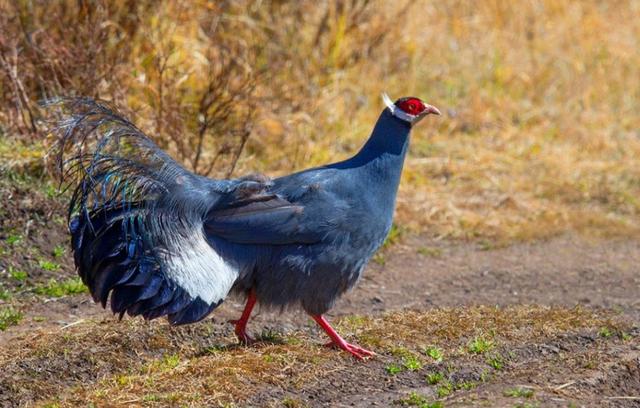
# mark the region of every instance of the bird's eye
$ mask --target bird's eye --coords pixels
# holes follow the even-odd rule
[[[398,107],[407,113],[413,115],[417,115],[421,113],[425,109],[423,103],[419,100],[415,98],[403,100],[398,103]]]

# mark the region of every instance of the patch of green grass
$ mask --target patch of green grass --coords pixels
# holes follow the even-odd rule
[[[504,361],[502,357],[498,355],[494,356],[491,356],[487,358],[487,362],[490,366],[496,370],[500,370],[504,368]]]
[[[441,350],[435,346],[426,346],[428,347],[424,347],[422,351],[426,355],[430,357],[437,362],[441,362],[443,359],[443,354]]]
[[[43,270],[50,271],[55,271],[59,269],[60,265],[56,263],[46,260],[43,259],[39,260],[39,265]]]
[[[47,198],[52,199],[59,195],[58,190],[53,184],[49,183],[45,186],[44,192],[47,197]]]
[[[517,387],[505,391],[504,394],[505,396],[517,398],[529,398],[533,397],[534,393],[533,389],[521,387]]]
[[[405,347],[399,346],[397,347],[393,347],[390,351],[391,354],[396,357],[403,358],[409,357],[414,355],[412,351]]]
[[[54,247],[52,251],[52,254],[54,258],[59,258],[63,256],[65,252],[65,249],[63,245],[58,245]]]
[[[353,331],[364,327],[368,320],[365,317],[357,315],[349,315],[351,316],[346,316],[340,319],[339,323],[339,327],[345,330],[349,331]]]
[[[429,402],[427,398],[415,392],[411,392],[407,397],[400,399],[395,402],[399,404],[405,406],[416,406],[420,408],[442,408],[443,404],[439,401]]]
[[[12,295],[11,291],[2,287],[0,287],[0,300],[6,301],[10,299],[12,296]]]
[[[51,297],[59,297],[82,293],[84,293],[88,290],[79,277],[75,278],[71,278],[60,282],[52,278],[46,285],[42,285],[35,288],[35,293]]]
[[[474,381],[466,381],[456,384],[456,389],[469,390],[473,389],[477,387],[478,383]]]
[[[397,366],[402,371],[407,370],[412,371],[416,371],[422,368],[423,365],[421,360],[414,353],[408,349],[404,347],[396,347],[390,350],[391,354],[397,357],[401,358],[401,366]]]
[[[626,332],[622,331],[621,333],[620,331],[620,338],[624,341],[628,341],[632,339],[633,337],[633,336]]]
[[[213,346],[209,346],[204,349],[204,352],[208,354],[217,355],[227,350],[227,347],[222,345],[211,345]]]
[[[416,371],[422,368],[422,362],[415,356],[407,356],[402,360],[403,365],[407,370],[412,371]]]
[[[286,339],[281,334],[274,330],[270,329],[264,329],[257,338],[258,341],[262,341],[267,343],[280,344],[286,344]]]
[[[442,256],[442,250],[438,248],[434,247],[430,247],[425,246],[418,248],[417,252],[421,255],[428,257],[437,258],[441,256]]]
[[[272,363],[276,361],[275,357],[271,354],[266,354],[263,356],[263,360],[268,363]]]
[[[66,218],[61,216],[57,214],[54,214],[51,219],[51,221],[57,225],[64,227],[67,225],[67,221]]]
[[[605,338],[609,338],[613,336],[614,334],[614,333],[610,328],[606,327],[603,327],[599,329],[598,334],[601,337]]]
[[[13,266],[9,266],[8,268],[8,272],[11,277],[16,280],[22,282],[26,280],[28,276],[26,272],[13,268]]]
[[[391,375],[396,375],[404,371],[404,367],[401,366],[396,364],[390,364],[385,367],[386,372]]]
[[[438,398],[443,398],[449,395],[453,392],[454,388],[453,384],[451,382],[447,381],[443,381],[436,391]]]
[[[17,324],[21,321],[23,317],[22,313],[16,310],[11,307],[8,307],[0,309],[0,331],[4,331],[9,327]]]
[[[439,372],[434,372],[436,373],[431,373],[427,374],[426,378],[427,383],[431,385],[435,385],[441,382],[444,378],[444,377],[443,373]]]
[[[22,237],[21,235],[17,234],[10,234],[5,240],[5,242],[9,245],[15,245],[21,242],[23,238]]]
[[[281,335],[281,338],[283,342],[283,344],[294,345],[299,345],[303,343],[303,340],[300,338],[296,336],[285,336]]]
[[[596,359],[595,358],[590,356],[591,357],[585,357],[582,363],[582,367],[586,369],[594,369],[596,368],[598,364]]]
[[[145,402],[157,402],[161,400],[161,398],[159,395],[155,394],[147,394],[143,396],[142,401]]]
[[[487,382],[488,378],[489,378],[489,374],[487,370],[483,370],[480,374],[480,382],[484,383]]]
[[[180,363],[180,356],[177,354],[167,354],[162,357],[161,361],[157,363],[157,366],[163,370],[171,370],[177,367]]]
[[[481,336],[477,336],[467,345],[467,349],[470,353],[477,354],[483,354],[491,350],[494,346],[493,341],[487,339]]]
[[[131,376],[127,375],[117,375],[115,379],[116,383],[120,386],[124,386],[128,385],[131,381]]]

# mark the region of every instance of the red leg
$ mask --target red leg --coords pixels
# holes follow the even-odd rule
[[[257,300],[255,290],[251,289],[248,296],[246,304],[241,316],[239,320],[231,320],[230,323],[235,323],[235,333],[241,343],[247,345],[253,343],[255,340],[251,337],[250,337],[246,331],[246,327],[251,314],[253,308]]]
[[[337,347],[350,353],[357,358],[362,360],[366,357],[374,356],[375,353],[355,345],[350,344],[345,341],[331,326],[325,318],[321,315],[310,315],[325,331],[332,340],[328,345]]]

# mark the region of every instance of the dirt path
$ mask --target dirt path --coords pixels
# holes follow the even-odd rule
[[[483,250],[476,244],[454,244],[413,237],[384,254],[384,266],[372,261],[357,287],[339,301],[329,315],[338,316],[353,314],[367,315],[402,309],[424,310],[435,307],[454,307],[472,305],[500,305],[527,304],[572,306],[579,305],[619,310],[635,322],[640,322],[640,241],[617,240],[591,241],[576,235],[568,235],[542,242],[521,244],[499,249]],[[299,326],[306,317],[297,315],[262,313],[258,312],[252,325],[282,326],[286,329]],[[220,318],[231,317],[241,311],[241,304],[231,301],[213,315]]]
[[[495,305],[528,304],[573,306],[580,305],[619,309],[636,320],[640,318],[640,242],[624,240],[589,241],[582,237],[573,235],[555,238],[544,242],[521,244],[501,249],[483,250],[472,244],[448,245],[413,237],[401,249],[390,254],[384,267],[374,263],[357,289],[337,306],[336,310],[347,313],[367,313],[389,309],[455,306],[480,304]],[[428,252],[431,256],[423,256],[418,252]]]
[[[280,314],[257,310],[249,326],[254,333],[273,331],[299,339],[287,346],[260,345],[244,349],[235,347],[230,324],[224,322],[239,315],[243,305],[232,298],[212,314],[210,321],[173,330],[162,323],[146,324],[130,320],[120,323],[91,301],[86,294],[47,300],[35,297],[22,303],[24,321],[0,334],[0,354],[5,357],[4,369],[13,379],[5,383],[0,380],[0,406],[18,400],[30,405],[39,393],[28,386],[14,387],[18,380],[48,385],[47,377],[40,375],[55,367],[73,367],[84,376],[61,372],[63,406],[73,406],[85,397],[98,398],[92,387],[100,387],[99,395],[115,392],[123,400],[145,397],[164,398],[155,387],[144,385],[140,391],[108,390],[113,381],[100,382],[100,378],[121,378],[123,368],[113,362],[129,361],[133,383],[147,384],[146,375],[133,375],[162,363],[168,354],[181,357],[185,369],[203,373],[222,359],[232,358],[236,365],[252,359],[263,365],[266,357],[286,360],[285,368],[266,375],[267,383],[251,379],[246,386],[253,390],[239,406],[312,406],[361,407],[409,404],[411,396],[443,401],[445,406],[583,406],[640,407],[640,241],[620,240],[590,241],[574,234],[541,242],[516,245],[500,249],[483,249],[477,244],[448,243],[410,236],[372,262],[358,286],[338,302],[329,318],[347,315],[383,316],[385,312],[415,310],[422,320],[433,314],[439,316],[420,328],[421,337],[411,346],[395,339],[376,348],[380,356],[354,370],[354,361],[347,356],[326,353],[317,344],[325,338],[305,315],[295,312]],[[603,316],[621,320],[624,328],[601,334],[605,319],[595,325],[581,322],[583,312],[566,311],[551,324],[559,329],[523,337],[532,324],[546,324],[546,317],[529,320],[528,313],[543,315],[548,312],[536,306],[508,309],[495,348],[488,354],[475,354],[465,351],[476,330],[494,330],[492,313],[502,313],[493,308],[477,309],[476,305],[522,305],[583,306],[586,314],[603,310]],[[451,319],[453,327],[465,313],[469,316],[461,336],[438,335],[441,319]],[[442,348],[447,356],[444,363],[434,363],[420,351],[430,341]],[[389,367],[403,366],[404,353],[418,356],[424,365],[416,370],[403,369],[399,374],[390,374]],[[402,320],[386,316],[382,339],[403,330]],[[305,354],[315,355],[319,365],[311,381],[305,373]],[[46,352],[49,344],[76,340],[75,346],[64,344],[65,355]],[[201,350],[211,344],[229,348],[229,353],[210,356]],[[430,384],[424,379],[435,372],[444,373],[444,383]],[[503,358],[504,369],[491,368],[488,358]],[[17,343],[25,358],[11,358]],[[172,388],[176,383],[171,381],[165,398],[176,398]],[[121,345],[130,344],[136,355],[133,359]],[[504,392],[534,392],[534,398]],[[290,352],[297,347],[306,351],[291,357]],[[398,344],[406,344],[400,354],[393,348]],[[162,338],[160,347],[148,338]],[[83,350],[91,343],[89,360]],[[95,340],[102,338],[105,344],[93,346]],[[106,371],[105,361],[115,367]],[[567,318],[573,323],[562,329]],[[276,378],[284,385],[273,385]],[[448,312],[442,307],[456,307]]]

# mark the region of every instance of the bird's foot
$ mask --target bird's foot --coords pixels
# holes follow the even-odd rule
[[[348,352],[358,359],[363,360],[369,357],[372,357],[376,355],[374,352],[367,350],[356,345],[350,344],[343,340],[342,342],[336,342],[332,341],[325,344],[326,347],[337,348],[341,349]]]
[[[240,343],[244,345],[251,345],[257,341],[249,335],[246,330],[246,322],[242,322],[241,320],[229,320],[229,322],[235,325],[234,331]]]
[[[348,343],[334,330],[326,319],[321,315],[310,315],[325,331],[332,340],[331,342],[325,345],[332,347],[336,347],[348,352],[358,359],[363,360],[368,357],[376,356],[374,352],[367,350],[355,345]]]
[[[251,336],[249,336],[246,330],[247,324],[254,306],[257,300],[255,289],[251,289],[248,294],[247,301],[244,309],[240,318],[236,320],[229,320],[229,323],[233,323],[235,327],[234,331],[239,340],[240,344],[250,345],[256,342]]]

